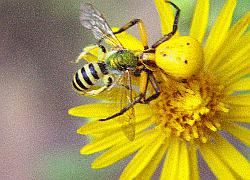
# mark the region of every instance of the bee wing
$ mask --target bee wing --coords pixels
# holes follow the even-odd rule
[[[129,80],[129,74],[125,72],[124,75],[118,76],[117,75],[115,79],[114,86],[109,90],[107,90],[94,96],[86,95],[86,96],[101,100],[103,101],[103,105],[107,110],[107,116],[101,118],[106,118],[118,112],[131,103],[136,95],[137,95],[136,91],[133,90],[131,84],[131,80]],[[122,115],[117,117],[113,120],[117,123],[119,123],[122,131],[125,135],[130,141],[133,141],[135,137],[135,122],[136,124],[135,110],[133,106],[131,108]],[[94,88],[98,88],[100,87],[96,87]]]
[[[121,94],[120,103],[120,109],[122,109],[127,106],[133,101],[135,94],[133,94],[131,82],[131,75],[128,70],[121,78],[119,84],[121,86],[123,86]],[[119,122],[122,123],[121,128],[127,138],[131,141],[133,141],[135,137],[135,122],[136,124],[135,117],[135,111],[133,106],[121,117]]]
[[[133,141],[135,138],[135,116],[131,117],[132,116],[125,116],[123,120],[122,126],[121,128],[126,137],[131,141]],[[128,110],[128,111],[132,111],[130,110],[132,109]]]
[[[97,40],[101,40],[104,39],[110,43],[113,46],[122,48],[122,46],[120,42],[114,34],[111,29],[104,17],[101,13],[90,4],[88,3],[84,3],[86,4],[82,4],[80,8],[80,21],[83,26],[88,29],[91,30]]]

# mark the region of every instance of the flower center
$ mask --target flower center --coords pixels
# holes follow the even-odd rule
[[[155,123],[163,128],[164,131],[170,135],[174,135],[180,137],[185,140],[189,141],[193,139],[199,139],[201,142],[206,143],[210,135],[220,129],[220,121],[219,117],[221,113],[228,112],[228,108],[220,101],[224,98],[223,89],[225,89],[213,80],[213,79],[203,75],[192,78],[185,83],[181,83],[171,80],[166,80],[169,82],[160,83],[161,92],[161,96],[151,103],[152,109],[155,109],[156,118]]]

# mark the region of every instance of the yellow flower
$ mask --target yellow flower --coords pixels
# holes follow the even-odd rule
[[[94,120],[78,129],[78,134],[90,135],[94,139],[81,150],[81,154],[91,154],[105,150],[91,165],[94,169],[107,167],[134,153],[136,154],[121,174],[121,179],[150,179],[162,160],[164,160],[160,179],[199,179],[198,151],[216,177],[220,179],[248,179],[250,175],[250,163],[224,136],[225,132],[231,134],[248,146],[250,145],[250,130],[239,123],[250,123],[250,77],[245,75],[250,74],[250,35],[247,31],[250,19],[250,12],[241,18],[234,26],[230,27],[232,17],[236,4],[236,0],[227,0],[209,34],[203,49],[205,64],[200,74],[187,80],[187,83],[180,83],[163,76],[162,82],[160,83],[161,95],[149,104],[139,104],[135,106],[136,120],[136,136],[134,141],[129,141],[120,130],[121,126],[117,121],[120,117],[103,122],[93,121],[108,116],[118,111],[119,108],[108,109],[105,103],[83,105],[69,110],[69,114],[75,116],[89,118]],[[209,12],[209,0],[199,0],[197,3],[189,35],[202,43],[206,32]],[[171,6],[162,0],[155,0],[162,24],[162,33],[165,34],[171,31],[173,19]],[[132,49],[141,48],[141,42],[125,32],[118,36],[125,47]]]

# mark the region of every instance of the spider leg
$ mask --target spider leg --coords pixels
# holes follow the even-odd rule
[[[99,119],[99,121],[104,121],[112,119],[119,116],[123,114],[136,104],[141,102],[141,99],[144,97],[140,95],[138,96],[130,103],[125,107],[119,111],[119,112],[112,115],[108,117],[103,119]]]
[[[142,20],[140,19],[134,19],[132,20],[120,28],[118,31],[114,32],[114,34],[118,34],[123,32],[124,31],[125,31],[131,27],[137,24],[138,25],[138,29],[142,43],[144,47],[144,50],[148,49],[148,38],[147,34],[146,29]]]
[[[171,4],[176,10],[176,12],[174,20],[173,28],[171,32],[165,35],[161,38],[155,43],[152,46],[152,48],[155,48],[164,42],[170,39],[176,32],[178,28],[179,17],[180,13],[180,8],[176,5],[170,1],[164,1],[167,3]]]
[[[119,111],[119,112],[112,115],[108,117],[103,119],[99,119],[99,121],[104,121],[109,120],[113,118],[117,117],[123,114],[135,105],[135,104],[140,103],[148,103],[153,100],[157,98],[160,94],[160,91],[158,86],[156,80],[151,71],[146,70],[146,71],[141,72],[144,74],[141,75],[144,76],[142,81],[143,86],[141,90],[142,90],[140,94],[136,97],[135,96],[134,100],[125,107]],[[146,91],[147,91],[148,83],[150,81],[155,91],[155,94],[154,94],[149,97],[145,99]],[[143,100],[144,99],[146,100]]]

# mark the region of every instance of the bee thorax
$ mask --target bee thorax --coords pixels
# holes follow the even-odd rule
[[[126,50],[118,50],[109,55],[106,60],[107,67],[112,71],[126,71],[128,69],[133,69],[137,67],[138,63],[138,56],[135,55],[132,51]]]

